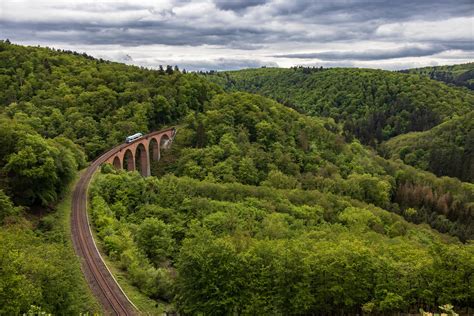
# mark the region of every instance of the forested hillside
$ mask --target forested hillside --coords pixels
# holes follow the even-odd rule
[[[454,176],[464,181],[474,182],[474,111],[462,116],[451,119],[446,122],[439,125],[430,130],[422,132],[413,132],[395,137],[384,143],[383,148],[391,158],[399,158],[408,164],[424,170],[428,170],[439,175]]]
[[[465,87],[469,89],[474,90],[474,63],[468,63],[466,64],[453,65],[445,66],[439,66],[418,68],[403,70],[401,72],[421,75],[426,76],[432,79],[459,86]]]
[[[63,226],[67,226],[68,205],[63,212],[57,205],[79,170],[106,149],[124,141],[124,136],[177,124],[178,132],[171,149],[163,152],[161,161],[153,166],[154,177],[146,178],[105,165],[91,188],[91,216],[101,246],[135,286],[148,297],[168,303],[168,310],[189,314],[283,314],[388,313],[416,311],[421,307],[433,309],[451,302],[461,312],[474,305],[474,249],[471,241],[474,235],[474,185],[450,177],[441,178],[397,160],[383,159],[372,148],[364,146],[353,134],[371,145],[411,130],[425,130],[444,121],[462,119],[472,106],[472,94],[419,76],[364,70],[295,70],[259,69],[208,77],[182,73],[178,69],[150,70],[96,59],[75,53],[0,43],[0,242],[0,314],[19,314],[37,309],[56,314],[76,314],[96,311],[80,276],[80,269]],[[227,93],[212,80],[234,90],[245,84],[231,78],[248,73],[249,86],[265,87],[266,94],[291,104],[298,112],[266,97],[242,92]],[[351,116],[355,122],[380,122],[383,137],[350,128]],[[385,152],[397,158],[393,150],[402,143],[396,137]],[[412,156],[411,142],[404,142],[405,159]],[[294,91],[283,90],[292,77]],[[470,148],[462,139],[455,146]],[[451,142],[445,138],[440,131],[440,142]],[[276,95],[270,95],[272,79]],[[300,78],[310,78],[301,86]]]
[[[451,87],[422,76],[370,69],[330,69],[297,67],[289,69],[263,68],[210,74],[209,78],[229,91],[242,90],[265,95],[307,114],[333,118],[344,126],[344,133],[346,140],[356,137],[363,143],[380,149],[380,144],[396,136],[411,132],[428,130],[455,117],[462,116],[474,110],[474,94],[466,89]],[[445,130],[443,138],[435,140],[438,145],[446,145],[428,153],[425,147],[421,148],[416,147],[424,140],[410,142],[411,152],[426,155],[415,162],[408,163],[441,176],[457,177],[464,181],[472,181],[471,173],[472,163],[469,145],[472,132],[472,125],[468,123],[467,117],[456,122],[465,124],[455,129]],[[447,159],[456,158],[457,165],[448,165]],[[471,64],[456,66],[452,69],[463,69]],[[413,140],[420,134],[414,132],[409,138]],[[453,143],[446,143],[448,138],[457,140]],[[468,172],[461,171],[466,165]]]
[[[142,178],[137,175],[114,171],[111,166],[106,166],[92,188],[92,216],[107,253],[126,271],[134,284],[150,297],[167,301],[180,312],[192,314],[307,314],[375,312],[385,314],[396,311],[415,312],[421,306],[433,307],[450,301],[460,309],[471,304],[474,297],[471,285],[474,266],[472,245],[463,245],[451,238],[432,231],[426,225],[416,226],[403,219],[398,213],[415,222],[429,222],[440,230],[472,234],[472,227],[463,224],[472,222],[473,185],[447,178],[440,179],[412,168],[382,159],[356,141],[345,143],[335,122],[302,115],[264,97],[243,93],[216,95],[205,107],[203,113],[189,115],[184,121],[171,150],[165,154],[154,172],[162,178]]]
[[[166,301],[183,313],[220,315],[235,312],[242,314],[305,314],[378,312],[384,314],[396,311],[417,311],[421,305],[432,309],[447,302],[453,303],[458,311],[473,304],[472,280],[474,249],[472,244],[464,245],[449,241],[425,227],[413,226],[394,214],[366,204],[331,194],[298,189],[278,189],[273,187],[224,184],[166,176],[162,179],[142,178],[137,174],[102,175],[95,184],[92,204],[94,220],[109,256],[118,263],[137,287],[152,298]]]
[[[170,67],[162,71],[153,71],[95,59],[85,55],[42,48],[19,46],[0,41],[0,221],[3,225],[0,234],[2,240],[0,270],[0,314],[18,314],[29,311],[31,305],[39,305],[47,312],[58,314],[77,314],[88,311],[94,311],[94,303],[87,298],[78,263],[73,254],[68,235],[68,223],[58,223],[56,216],[56,204],[79,169],[106,149],[122,142],[125,136],[138,131],[146,132],[177,120],[191,110],[199,110],[210,97],[219,90],[205,80],[193,74],[185,75]],[[63,228],[67,230],[61,233],[54,232]]]
[[[325,120],[302,115],[266,98],[248,94],[237,93],[216,96],[206,107],[204,114],[189,116],[185,122],[195,130],[185,148],[174,156],[178,157],[173,170],[176,175],[220,182],[239,182],[252,185],[271,185],[286,189],[301,188],[349,196],[396,212],[417,223],[428,223],[438,230],[459,236],[463,240],[472,239],[474,235],[473,215],[474,185],[450,178],[438,178],[405,165],[382,159],[355,140],[350,143],[345,142],[337,125],[331,120]],[[410,208],[417,209],[416,213],[410,215],[405,211]],[[184,129],[180,135],[188,132]]]
[[[1,42],[0,47],[0,76],[1,134],[0,171],[4,176],[0,188],[9,194],[17,204],[26,205],[40,204],[45,205],[54,201],[77,167],[84,167],[85,159],[80,152],[85,152],[87,159],[93,159],[106,149],[123,141],[124,137],[138,131],[146,132],[176,121],[190,110],[199,110],[204,102],[219,90],[194,74],[184,75],[170,67],[166,71],[153,71],[95,59],[85,56],[42,48],[22,47]]]
[[[209,77],[229,91],[240,90],[265,95],[307,114],[318,116],[331,117],[344,124],[344,129],[349,136],[355,136],[365,144],[374,145],[406,132],[428,130],[456,114],[461,116],[474,108],[474,95],[461,89],[457,89],[423,77],[379,70],[346,68],[334,68],[328,69],[299,67],[290,69],[268,68],[254,69],[217,73]]]

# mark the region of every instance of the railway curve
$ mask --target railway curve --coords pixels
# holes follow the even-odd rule
[[[121,288],[106,265],[95,243],[89,223],[87,211],[88,197],[88,186],[94,174],[100,166],[102,164],[118,153],[128,148],[141,140],[166,134],[174,137],[176,129],[174,128],[167,129],[150,133],[133,142],[119,145],[108,151],[92,162],[82,175],[74,189],[72,198],[71,227],[71,232],[73,244],[76,253],[81,260],[81,267],[89,286],[107,314],[114,315],[136,315],[140,312],[135,305],[130,301]]]

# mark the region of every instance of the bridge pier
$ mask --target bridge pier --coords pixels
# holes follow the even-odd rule
[[[150,165],[150,161],[149,152],[147,149],[141,150],[137,149],[140,153],[140,159],[139,157],[140,167],[140,172],[142,176],[146,177],[151,175]]]

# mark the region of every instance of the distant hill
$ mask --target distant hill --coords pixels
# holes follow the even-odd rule
[[[346,135],[358,137],[363,143],[373,145],[407,132],[427,130],[450,118],[454,114],[461,115],[473,109],[474,95],[468,91],[450,86],[422,76],[372,69],[336,68],[328,69],[299,67],[290,69],[276,68],[265,68],[216,73],[208,77],[229,91],[239,90],[260,94],[274,99],[303,113],[318,116],[330,117],[344,124]]]
[[[471,90],[474,90],[474,62],[469,63],[456,65],[442,66],[428,67],[409,69],[400,71],[403,73],[417,74],[429,77],[429,78],[458,86],[465,87]]]
[[[383,147],[391,158],[400,158],[406,163],[412,165],[421,169],[428,170],[440,176],[454,176],[464,181],[474,182],[474,112],[470,112],[469,114],[459,117],[454,118],[437,126],[430,130],[422,132],[413,132],[395,137],[384,143]]]

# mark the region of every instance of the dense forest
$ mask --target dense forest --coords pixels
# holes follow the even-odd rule
[[[150,297],[168,301],[179,311],[188,314],[306,314],[415,311],[422,306],[434,307],[449,301],[459,307],[470,306],[472,297],[473,248],[432,231],[426,226],[416,226],[407,222],[402,216],[416,222],[429,222],[440,230],[472,234],[472,228],[463,225],[472,222],[473,185],[450,179],[438,179],[409,167],[382,159],[356,141],[345,143],[334,121],[305,116],[264,97],[243,93],[216,95],[205,107],[203,113],[191,113],[184,121],[173,146],[154,171],[160,178],[143,179],[135,174],[114,171],[110,166],[104,167],[92,190],[92,215],[107,252],[128,273],[134,284]],[[462,207],[457,220],[441,210],[455,191],[456,203],[449,202],[449,209],[456,204]]]
[[[421,75],[426,76],[432,79],[459,86],[465,87],[469,89],[474,90],[474,63],[468,63],[466,64],[453,65],[445,66],[439,66],[418,68],[403,70],[401,72]]]
[[[171,302],[170,311],[176,309],[185,314],[223,315],[232,313],[243,314],[296,314],[375,313],[386,314],[396,311],[417,311],[421,307],[432,309],[447,302],[454,304],[458,310],[473,304],[472,276],[474,264],[474,249],[472,244],[462,245],[432,231],[427,226],[415,226],[404,221],[401,217],[371,205],[328,193],[311,190],[277,188],[279,183],[273,186],[252,186],[235,183],[217,183],[206,180],[201,181],[184,177],[142,178],[137,174],[109,173],[98,178],[93,189],[92,212],[99,236],[103,241],[108,255],[127,271],[132,282],[150,297]]]
[[[423,77],[373,69],[333,68],[327,69],[298,67],[293,69],[266,68],[217,73],[209,77],[229,91],[240,90],[265,95],[307,114],[334,118],[337,122],[343,122],[348,133],[358,138],[365,144],[374,144],[411,131],[423,131],[431,128],[455,114],[460,115],[472,110],[474,102],[474,95],[461,89],[457,89]]]
[[[262,68],[218,73],[212,72],[207,75],[210,79],[229,91],[238,90],[261,94],[270,97],[303,113],[315,116],[331,117],[344,126],[344,136],[349,142],[354,136],[363,143],[378,149],[380,144],[396,136],[411,132],[428,130],[455,117],[462,116],[474,110],[474,94],[468,90],[450,86],[418,75],[369,69],[356,69],[336,68],[330,69],[297,67],[292,69]],[[457,177],[464,181],[472,181],[471,173],[462,173],[457,167],[444,168],[449,153],[447,149],[439,148],[441,154],[433,152],[429,159],[429,163],[418,163],[418,167],[435,173],[440,176],[444,175]],[[460,130],[450,138],[458,137],[455,157],[461,159],[460,165],[464,166],[472,164],[469,146],[472,133],[472,124],[467,124],[461,129],[464,134],[459,135]],[[471,64],[456,67],[465,69]],[[417,148],[412,151],[422,151],[427,149]],[[413,133],[412,140],[419,134]],[[411,147],[415,149],[415,141]]]
[[[462,180],[470,182],[474,182],[474,111],[462,116],[453,118],[427,131],[419,132],[413,132],[395,137],[384,143],[382,151],[385,150],[389,157],[394,158],[399,158],[408,164],[424,170],[428,170],[442,176],[454,176]]]
[[[178,120],[190,110],[199,110],[203,103],[219,90],[195,74],[184,75],[170,67],[162,71],[152,71],[77,55],[48,49],[16,46],[2,42],[0,46],[0,102],[1,106],[0,171],[3,176],[0,188],[13,198],[14,203],[26,206],[38,204],[47,205],[55,201],[61,189],[78,167],[83,168],[86,160],[91,160],[110,147],[123,141],[126,136],[138,131],[146,132]]]
[[[94,311],[94,303],[80,284],[84,282],[69,241],[68,224],[57,221],[57,203],[64,195],[68,183],[74,179],[78,169],[107,149],[123,141],[124,137],[138,131],[146,132],[178,120],[191,110],[199,110],[207,99],[221,90],[194,74],[182,74],[176,69],[168,67],[160,71],[153,71],[95,59],[86,55],[43,48],[19,46],[0,41],[0,220],[4,225],[0,231],[1,246],[0,281],[0,314],[20,314],[28,311],[32,305],[41,307],[47,312],[58,314],[77,314],[88,311]]]
[[[167,310],[188,314],[257,314],[388,313],[416,311],[421,307],[433,310],[448,302],[461,312],[474,305],[474,247],[474,185],[454,178],[440,177],[420,169],[430,169],[431,137],[470,151],[463,120],[473,105],[471,93],[418,76],[365,70],[282,70],[297,74],[293,79],[316,75],[311,81],[331,86],[348,76],[346,90],[352,81],[353,105],[341,95],[334,99],[335,90],[298,88],[298,92],[320,93],[323,101],[311,112],[311,103],[296,103],[275,79],[275,91],[286,95],[281,104],[264,96],[241,92],[225,92],[223,88],[237,91],[238,81],[231,83],[229,73],[212,76],[184,73],[173,67],[152,70],[105,61],[82,54],[0,42],[0,241],[0,314],[19,314],[38,309],[55,314],[76,314],[97,309],[84,286],[78,263],[72,251],[67,230],[67,213],[58,206],[80,169],[106,149],[122,142],[126,135],[179,125],[173,146],[162,154],[162,160],[153,166],[153,177],[146,178],[105,165],[91,187],[91,216],[99,242],[108,256],[140,291],[152,299],[167,302]],[[380,98],[390,97],[409,113],[399,117],[397,112],[387,114],[382,130],[400,127],[382,137],[364,137],[349,128],[349,116],[358,122],[361,129],[373,113],[384,113],[388,106]],[[412,140],[404,133],[424,130]],[[414,160],[419,146],[427,153]],[[262,87],[268,85],[266,76],[258,76]],[[258,69],[253,72],[280,72],[274,69]],[[365,144],[376,145],[384,157]],[[369,91],[360,77],[367,76]],[[450,134],[459,135],[453,144]],[[337,107],[331,102],[341,99]]]

